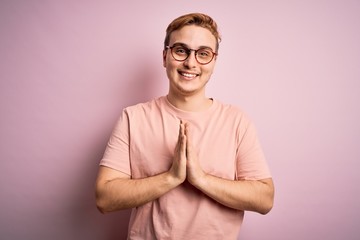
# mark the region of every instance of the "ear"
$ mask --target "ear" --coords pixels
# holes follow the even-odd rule
[[[167,51],[165,50],[163,50],[163,66],[166,67],[166,57]]]

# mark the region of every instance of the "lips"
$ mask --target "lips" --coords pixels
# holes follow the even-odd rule
[[[178,71],[180,75],[181,75],[187,78],[195,78],[196,77],[200,75],[196,73],[187,72],[179,71]]]

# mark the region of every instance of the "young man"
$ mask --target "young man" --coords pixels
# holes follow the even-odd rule
[[[102,213],[132,208],[128,239],[236,239],[246,210],[267,214],[273,206],[274,189],[272,179],[259,144],[254,127],[245,114],[233,106],[224,104],[205,96],[205,88],[214,70],[220,39],[216,24],[209,16],[202,14],[188,14],[175,19],[167,28],[163,54],[163,62],[169,81],[169,91],[167,95],[151,101],[125,108],[113,132],[100,165],[96,188],[97,205]]]

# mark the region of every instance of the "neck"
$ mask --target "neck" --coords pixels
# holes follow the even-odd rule
[[[198,112],[207,110],[212,104],[212,99],[207,98],[205,95],[184,96],[179,96],[169,93],[167,96],[168,101],[175,107],[184,111],[193,112]]]

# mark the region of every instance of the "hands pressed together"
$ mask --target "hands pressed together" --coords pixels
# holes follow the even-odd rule
[[[258,180],[243,180],[235,181],[228,179],[223,179],[204,172],[200,165],[197,151],[194,147],[191,125],[182,121],[181,120],[177,143],[175,149],[173,162],[169,170],[161,174],[141,179],[133,179],[121,172],[105,167],[100,169],[97,181],[97,204],[100,211],[107,212],[136,207],[160,197],[168,191],[181,184],[186,180],[195,187],[214,200],[228,207],[240,210],[248,210],[266,214],[272,207],[274,195],[274,186],[271,178]]]
[[[192,141],[192,131],[189,123],[185,123],[181,120],[179,131],[178,140],[177,144],[175,148],[174,157],[173,163],[169,171],[172,176],[181,183],[187,179],[189,183],[190,183],[196,187],[206,175],[206,174],[202,169],[199,162],[196,150],[194,148]]]

